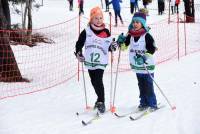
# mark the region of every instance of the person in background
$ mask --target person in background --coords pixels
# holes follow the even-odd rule
[[[170,0],[171,11],[173,15],[174,14],[175,6],[175,1],[177,0]]]
[[[133,17],[131,22],[128,28],[128,32],[127,35],[121,34],[118,37],[117,41],[122,51],[126,50],[129,45],[129,58],[131,69],[135,71],[138,82],[139,91],[140,103],[138,107],[139,110],[144,110],[148,108],[153,111],[157,109],[157,103],[156,96],[154,92],[153,78],[154,76],[155,62],[153,56],[157,48],[156,49],[155,43],[153,38],[149,32],[149,29],[146,24],[146,14],[142,12],[136,12]]]
[[[133,14],[134,12],[135,10],[136,12],[136,0],[130,0],[130,13]]]
[[[139,9],[138,0],[135,0],[135,12],[138,11],[139,11]]]
[[[105,25],[103,21],[103,14],[100,8],[99,7],[95,7],[91,9],[90,14],[90,19],[87,28],[84,29],[80,34],[77,42],[75,48],[76,48],[75,53],[76,56],[79,61],[84,63],[88,71],[91,81],[93,87],[97,96],[97,99],[95,103],[94,109],[96,109],[97,108],[100,113],[104,113],[106,108],[105,107],[105,101],[104,88],[103,79],[104,71],[108,63],[108,59],[109,55],[108,52],[116,50],[117,44],[117,43],[112,40],[109,30],[105,27]],[[84,54],[83,56],[82,50],[83,46],[85,48],[84,50]]]
[[[186,23],[196,22],[195,21],[195,11],[194,4],[194,0],[183,0],[184,4],[185,12],[184,13],[186,16]]]
[[[120,0],[113,0],[108,3],[111,4],[112,3],[115,15],[115,27],[119,26],[118,25],[118,21],[117,17],[119,17],[122,24],[123,24],[123,21],[121,15],[121,11],[120,2],[123,2]]]
[[[148,0],[142,0],[144,8],[147,8],[148,2]]]
[[[73,9],[73,0],[68,0],[69,4],[69,10],[72,11]]]
[[[179,13],[179,8],[180,0],[175,0],[175,13]]]
[[[79,15],[84,14],[83,6],[84,2],[84,0],[78,0],[79,13]]]
[[[158,15],[162,15],[164,10],[164,0],[158,0]]]
[[[109,12],[109,0],[105,0],[106,9],[105,12]]]

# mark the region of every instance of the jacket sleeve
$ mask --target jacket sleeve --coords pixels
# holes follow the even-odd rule
[[[128,36],[126,36],[125,42],[124,42],[126,46],[129,46],[130,42],[131,35],[129,33]]]
[[[155,42],[152,36],[151,36],[148,32],[145,37],[146,45],[147,53],[154,54],[156,49]]]
[[[79,36],[78,41],[76,43],[75,50],[76,48],[75,53],[78,54],[76,53],[80,52],[82,53],[82,49],[86,40],[86,32],[84,29]]]

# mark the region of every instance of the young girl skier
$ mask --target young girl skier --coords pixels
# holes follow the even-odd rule
[[[116,50],[117,45],[116,42],[112,41],[109,30],[105,28],[105,24],[103,22],[103,15],[102,10],[98,7],[94,7],[90,12],[90,19],[87,28],[82,31],[76,43],[76,49],[75,54],[77,58],[80,62],[84,62],[85,65],[88,70],[89,75],[93,86],[97,96],[97,100],[94,107],[98,109],[100,113],[104,113],[105,111],[105,100],[103,78],[104,70],[106,67],[108,63],[108,51]],[[83,46],[85,48],[84,51],[84,55],[83,57],[82,50]]]
[[[154,91],[153,81],[151,77],[150,76],[154,77],[154,72],[155,64],[154,60],[153,55],[156,50],[156,46],[155,46],[153,37],[151,35],[148,31],[149,31],[149,29],[146,25],[146,14],[145,14],[141,12],[136,12],[133,17],[131,22],[128,28],[128,32],[127,36],[122,35],[124,34],[119,35],[118,39],[119,45],[120,43],[121,50],[125,50],[129,45],[129,59],[131,68],[136,72],[136,77],[137,77],[140,95],[139,94],[140,99],[140,103],[138,107],[139,110],[143,110],[149,107],[150,107],[151,110],[156,110],[157,108],[157,102],[156,97]]]

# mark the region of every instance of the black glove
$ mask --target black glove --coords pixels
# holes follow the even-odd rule
[[[113,38],[113,42],[112,40],[110,47],[111,51],[116,51],[116,50],[119,45],[115,40],[115,38]]]

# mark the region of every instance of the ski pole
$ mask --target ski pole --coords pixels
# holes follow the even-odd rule
[[[119,69],[119,66],[121,54],[121,48],[119,48],[119,52],[117,66],[116,74],[115,81],[114,89],[113,102],[113,107],[112,112],[115,112],[116,111],[116,107],[115,109],[114,105],[116,93],[117,82]]]
[[[86,109],[90,109],[89,105],[88,107],[87,98],[87,93],[85,80],[85,76],[84,71],[83,62],[81,62],[82,68],[82,73],[83,79],[84,89],[85,101],[86,105]]]
[[[166,96],[157,83],[152,76],[148,70],[146,66],[146,63],[143,64],[145,69],[146,70],[150,77],[158,88],[161,93],[166,100],[169,105],[173,111],[174,110],[176,109],[176,106],[172,106],[172,105]]]
[[[113,86],[113,53],[111,50],[111,73],[110,86],[110,107],[111,113],[113,108],[112,105],[112,96],[113,92],[112,94]]]
[[[110,111],[113,112],[115,111],[113,105],[112,107],[112,102],[113,88],[113,51],[111,51],[111,73],[110,86]],[[115,39],[114,37],[112,41],[113,41],[114,43]]]

